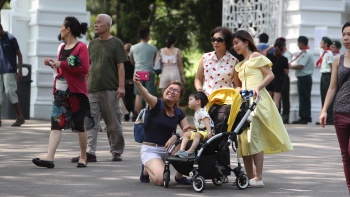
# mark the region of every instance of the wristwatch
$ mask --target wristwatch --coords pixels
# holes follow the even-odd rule
[[[178,138],[176,139],[180,139],[180,135],[177,133],[173,134]]]

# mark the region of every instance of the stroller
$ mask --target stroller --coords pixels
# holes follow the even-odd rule
[[[209,97],[209,102],[206,108],[211,118],[214,122],[214,127],[215,135],[209,139],[201,141],[196,151],[196,158],[184,158],[176,157],[171,155],[177,145],[181,142],[182,138],[179,139],[170,149],[166,155],[164,171],[163,173],[164,187],[168,189],[170,178],[170,163],[180,173],[191,177],[193,181],[192,185],[196,192],[202,192],[205,188],[205,179],[211,179],[214,185],[219,186],[223,184],[226,176],[230,175],[232,171],[236,177],[236,186],[240,189],[244,189],[248,187],[249,183],[249,178],[242,170],[238,151],[237,138],[242,132],[250,126],[249,118],[250,114],[255,108],[258,102],[258,98],[253,101],[251,105],[249,105],[249,101],[253,94],[251,90],[246,90],[239,92],[232,88],[222,88],[213,92]],[[237,154],[237,167],[231,168],[229,158],[228,151],[230,144]]]

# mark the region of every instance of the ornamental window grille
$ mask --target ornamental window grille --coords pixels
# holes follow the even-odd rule
[[[283,0],[223,0],[223,10],[222,25],[228,27],[234,32],[240,29],[248,31],[252,36],[256,38],[262,33],[267,33],[269,36],[269,42],[274,41],[275,38],[281,36],[281,27],[282,17],[281,12]]]

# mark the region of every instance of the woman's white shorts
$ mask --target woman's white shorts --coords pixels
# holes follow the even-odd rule
[[[140,153],[141,154],[141,158],[142,162],[144,165],[150,160],[154,158],[158,158],[164,161],[165,161],[166,152],[168,152],[163,148],[165,147],[157,147],[145,145],[142,145]]]

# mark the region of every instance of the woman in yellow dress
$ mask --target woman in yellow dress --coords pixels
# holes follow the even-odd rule
[[[257,107],[254,112],[250,128],[243,132],[239,137],[240,154],[242,155],[246,172],[250,180],[250,187],[264,187],[262,176],[264,154],[272,154],[292,150],[293,148],[287,132],[277,108],[265,87],[273,80],[274,76],[271,70],[272,62],[257,51],[258,51],[251,36],[247,31],[239,30],[234,34],[233,39],[234,50],[239,54],[243,55],[245,59],[235,66],[235,72],[238,72],[239,79],[234,79],[235,83],[235,87],[239,90],[241,89],[248,90],[253,90],[254,97],[260,97]]]

